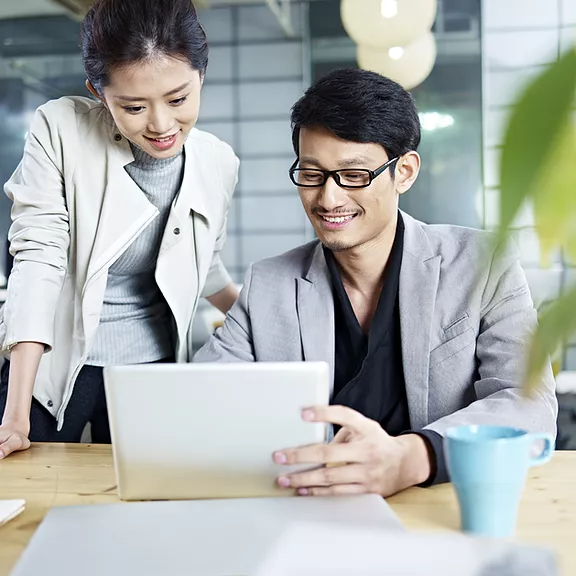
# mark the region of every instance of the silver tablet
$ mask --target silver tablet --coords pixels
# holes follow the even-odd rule
[[[329,403],[329,366],[322,362],[290,362],[286,363],[240,363],[150,364],[104,368],[104,376],[119,497],[124,500],[227,498],[293,495],[294,491],[277,488],[276,479],[280,474],[290,472],[293,468],[276,465],[272,459],[273,452],[279,449],[322,442],[326,439],[326,424],[304,422],[301,417],[303,407]]]

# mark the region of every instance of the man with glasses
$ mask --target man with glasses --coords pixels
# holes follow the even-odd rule
[[[329,444],[283,449],[272,455],[278,464],[318,464],[315,470],[278,477],[279,485],[305,495],[353,494],[370,491],[387,496],[414,485],[426,486],[448,480],[441,435],[449,427],[464,424],[498,424],[555,433],[557,406],[554,381],[550,367],[543,373],[541,386],[533,397],[525,399],[521,387],[525,347],[537,317],[516,252],[509,246],[495,250],[487,233],[462,227],[427,225],[398,210],[398,197],[409,190],[419,174],[420,122],[411,94],[389,79],[367,71],[352,69],[333,71],[313,85],[292,109],[293,143],[297,158],[289,173],[319,240],[250,266],[240,297],[223,325],[197,355],[195,361],[327,361],[334,381],[330,406],[305,409],[302,418],[334,424],[335,436]]]

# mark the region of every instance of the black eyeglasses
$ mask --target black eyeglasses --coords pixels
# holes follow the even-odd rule
[[[297,187],[312,188],[323,187],[330,176],[334,179],[337,185],[343,188],[364,188],[370,186],[373,180],[400,158],[396,156],[375,170],[371,170],[362,168],[342,169],[329,171],[325,170],[308,168],[302,169],[296,168],[299,161],[298,158],[289,170],[290,179]]]

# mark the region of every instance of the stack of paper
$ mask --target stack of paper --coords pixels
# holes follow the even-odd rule
[[[554,554],[548,550],[520,544],[512,541],[490,540],[469,537],[456,533],[434,534],[420,534],[382,530],[377,528],[334,526],[312,523],[303,523],[289,527],[253,576],[380,576],[387,574],[402,576],[555,576],[558,574]]]
[[[16,500],[0,500],[0,526],[4,524],[17,516],[24,510],[25,506],[25,500],[21,499]]]

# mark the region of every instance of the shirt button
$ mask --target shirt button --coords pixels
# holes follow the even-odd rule
[[[48,400],[47,405],[47,406],[51,408],[52,406],[53,408],[53,402],[52,400]]]
[[[114,139],[118,142],[122,140],[122,136],[119,134],[115,134]]]
[[[173,232],[175,235],[179,235],[180,233],[180,228],[176,227],[177,228],[174,228]]]

